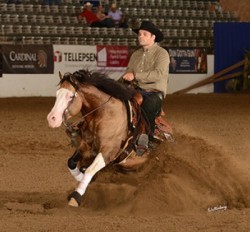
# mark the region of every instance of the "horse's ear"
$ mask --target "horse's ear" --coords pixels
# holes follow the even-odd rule
[[[73,75],[70,75],[70,80],[73,84],[75,81],[73,77]]]
[[[63,77],[60,71],[59,70],[59,75],[61,81]]]

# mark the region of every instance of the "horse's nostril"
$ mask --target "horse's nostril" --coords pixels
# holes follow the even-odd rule
[[[54,116],[49,116],[48,119],[48,121],[55,121],[56,119],[56,117]]]

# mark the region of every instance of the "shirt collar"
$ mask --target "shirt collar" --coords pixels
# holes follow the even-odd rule
[[[156,41],[155,43],[148,48],[144,50],[143,48],[144,53],[145,52],[149,52],[153,50],[154,50],[157,45]]]

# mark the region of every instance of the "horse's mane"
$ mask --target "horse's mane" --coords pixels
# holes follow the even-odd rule
[[[61,80],[60,83],[62,83],[65,81],[69,81],[72,85],[73,83],[74,87],[79,89],[81,85],[91,85],[108,94],[123,101],[130,100],[133,96],[135,92],[135,90],[123,84],[112,79],[106,74],[101,72],[95,71],[91,71],[82,69],[82,70],[77,71],[72,74],[70,73],[66,73]]]

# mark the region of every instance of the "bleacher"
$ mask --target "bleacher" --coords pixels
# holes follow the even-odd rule
[[[80,23],[77,18],[83,7],[78,0],[62,0],[62,5],[42,5],[40,0],[23,0],[21,4],[7,4],[5,0],[0,0],[0,20],[1,24],[0,31],[0,44],[64,44],[97,45],[122,45],[135,46],[137,43],[136,35],[133,33],[132,28],[138,28],[142,20],[150,20],[158,26],[163,32],[166,39],[162,42],[162,46],[171,47],[207,47],[209,51],[213,51],[213,26],[214,22],[228,22],[239,21],[232,12],[224,11],[220,12],[208,10],[213,1],[177,0],[116,0],[117,4],[126,16],[128,20],[129,28],[90,28],[83,19]],[[108,6],[111,1],[103,0],[101,5]]]

